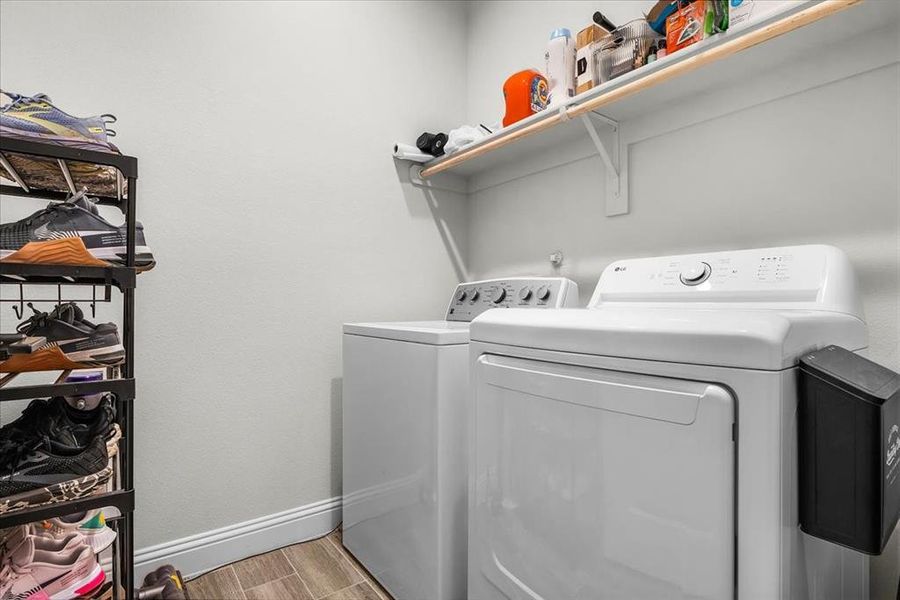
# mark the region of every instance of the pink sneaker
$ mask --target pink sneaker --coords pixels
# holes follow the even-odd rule
[[[102,510],[93,510],[88,512],[52,519],[31,525],[31,531],[33,535],[58,539],[64,538],[73,533],[77,533],[83,536],[86,543],[98,554],[108,548],[116,538],[116,533],[106,525]]]
[[[35,548],[35,538],[28,537],[9,555],[0,569],[0,598],[13,598],[24,600],[72,600],[91,593],[103,584],[106,577],[90,547],[82,543],[56,552]]]

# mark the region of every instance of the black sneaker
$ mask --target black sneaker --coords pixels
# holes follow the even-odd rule
[[[79,265],[107,265],[111,263],[124,264],[126,255],[127,227],[113,225],[101,217],[95,203],[82,192],[61,203],[51,203],[46,208],[19,221],[0,225],[0,262],[36,264]],[[140,270],[147,270],[156,265],[152,253],[146,243],[142,225],[137,223],[135,237],[136,267]]]
[[[91,410],[82,410],[72,407],[63,397],[56,397],[49,400],[33,400],[25,409],[19,418],[0,428],[0,455],[19,445],[27,445],[45,437],[50,440],[59,448],[70,453],[80,452],[89,446],[93,439],[99,436],[106,440],[108,453],[111,458],[117,453],[117,443],[121,436],[119,427],[115,422],[115,412],[111,396],[105,396],[97,407]]]
[[[19,325],[18,331],[28,336],[45,338],[45,342],[31,353],[13,355],[0,363],[0,373],[11,373],[52,370],[69,370],[120,365],[124,361],[125,353],[115,324],[109,323],[96,325],[84,319],[83,313],[74,302],[59,305],[50,313],[40,312],[30,305],[35,314]]]
[[[92,493],[111,479],[113,469],[104,439],[98,435],[85,449],[72,454],[47,439],[39,440],[29,445],[24,444],[8,449],[0,455],[0,514],[31,507],[77,499]]]

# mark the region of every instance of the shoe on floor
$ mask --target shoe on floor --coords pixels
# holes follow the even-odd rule
[[[43,550],[38,548],[33,537],[29,537],[22,543],[5,559],[0,567],[0,598],[31,600],[71,600],[90,594],[101,586],[105,580],[105,575],[94,554],[89,547],[83,544],[58,552]]]
[[[44,94],[28,96],[10,92],[0,91],[10,101],[0,106],[0,132],[3,136],[96,151],[119,153],[118,149],[108,141],[108,137],[114,137],[116,133],[107,127],[116,121],[114,116],[106,114],[98,116],[81,118],[73,116],[61,110],[53,104],[48,96]]]
[[[87,448],[78,453],[70,454],[59,448],[50,440],[44,439],[31,444],[6,445],[0,459],[0,514],[30,507],[38,506],[80,498],[92,493],[112,477],[113,468],[107,452],[106,441],[102,436],[97,436]]]
[[[41,312],[33,307],[34,315],[19,325],[18,331],[29,336],[42,337],[46,339],[45,343],[30,354],[17,354],[0,363],[0,373],[54,370],[70,370],[112,366],[124,363],[125,353],[115,324],[109,323],[96,325],[86,320],[81,309],[73,302],[58,305],[51,313]]]
[[[44,209],[16,222],[0,224],[0,261],[11,263],[89,266],[106,266],[111,263],[124,264],[126,259],[127,226],[114,226],[100,215],[96,203],[81,192],[63,202],[52,202]],[[135,233],[136,268],[142,271],[151,269],[155,264],[152,253],[146,242],[142,225],[138,222]]]

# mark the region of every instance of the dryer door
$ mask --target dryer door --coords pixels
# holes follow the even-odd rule
[[[470,475],[469,597],[473,600],[495,599],[554,600],[724,599],[734,596],[735,533],[734,529],[735,447],[733,439],[735,400],[725,388],[713,384],[483,354],[476,362],[473,422],[475,448]]]

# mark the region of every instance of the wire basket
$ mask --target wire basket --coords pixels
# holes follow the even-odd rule
[[[595,67],[598,74],[600,83],[604,83],[633,70],[645,64],[649,54],[650,46],[661,37],[656,34],[645,19],[636,19],[614,30],[604,41],[594,55]]]

